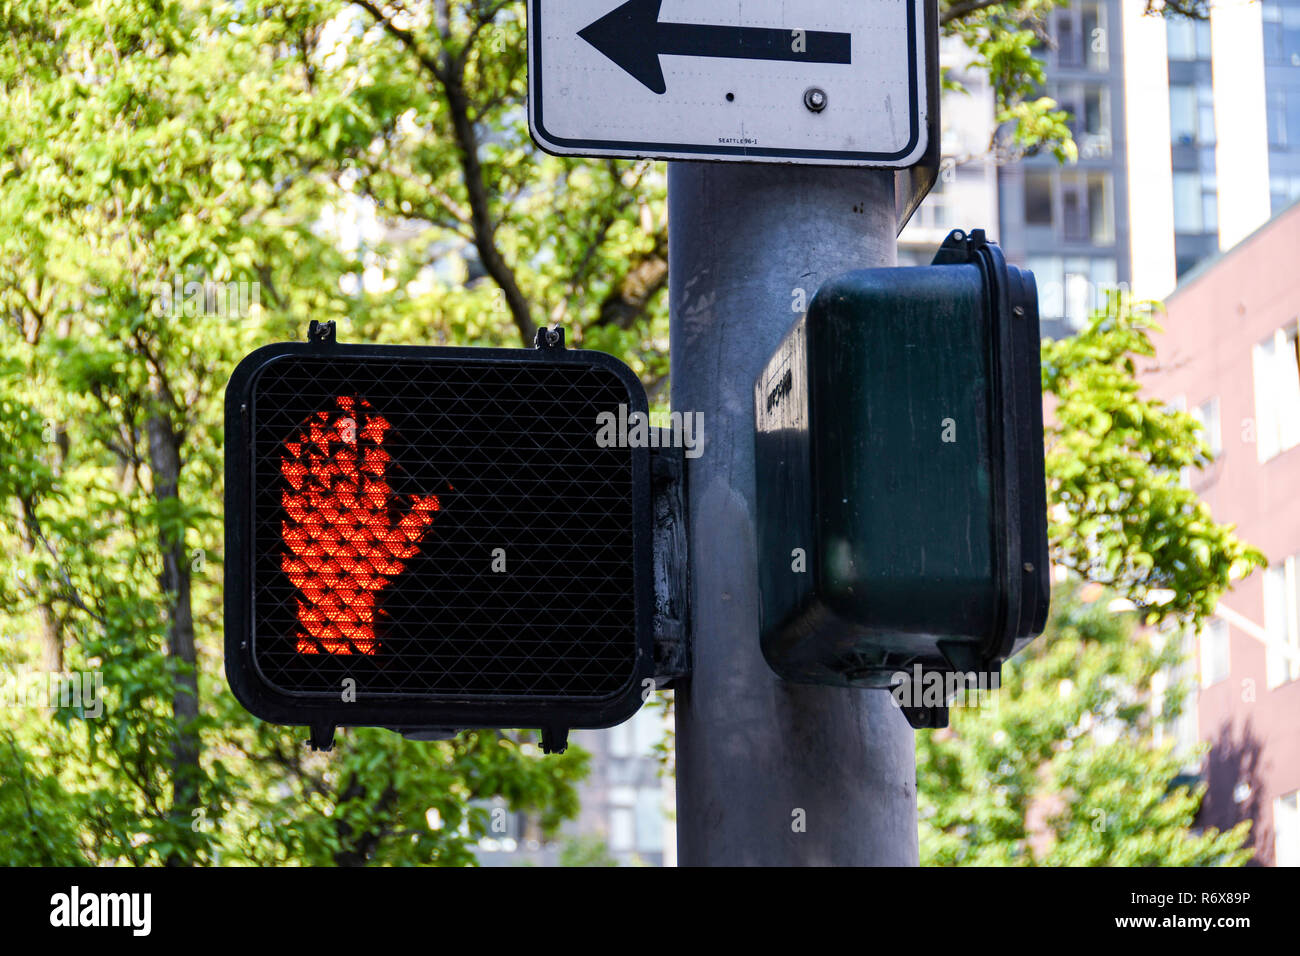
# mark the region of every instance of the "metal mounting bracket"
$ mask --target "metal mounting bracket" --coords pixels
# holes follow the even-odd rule
[[[668,429],[660,429],[660,447],[651,450],[651,481],[653,501],[653,545],[654,601],[653,624],[655,658],[654,674],[656,689],[669,689],[674,681],[687,675],[691,666],[689,638],[689,579],[686,504],[686,463],[683,448],[666,447],[670,433]]]

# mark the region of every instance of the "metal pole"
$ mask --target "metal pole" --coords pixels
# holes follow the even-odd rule
[[[676,694],[678,855],[680,865],[914,865],[918,862],[914,734],[887,693],[784,683],[765,665],[759,646],[754,510],[754,381],[773,349],[822,282],[849,269],[895,265],[896,223],[892,172],[872,170],[762,165],[672,163],[669,172],[672,407],[685,412],[703,412],[703,455],[687,464],[693,673]]]

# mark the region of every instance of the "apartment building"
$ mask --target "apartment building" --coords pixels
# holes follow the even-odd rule
[[[669,866],[676,865],[675,791],[673,778],[662,774],[656,749],[672,726],[661,707],[645,706],[628,722],[606,730],[577,730],[570,734],[570,742],[591,754],[590,774],[577,786],[581,807],[576,819],[565,824],[557,837],[545,841],[536,820],[525,813],[512,813],[501,800],[483,804],[489,815],[489,832],[479,843],[476,854],[482,866],[589,864],[597,859],[622,865]]]
[[[1264,78],[1266,102],[1266,122],[1269,157],[1269,187],[1271,211],[1276,214],[1293,201],[1300,198],[1300,1],[1263,0],[1259,7],[1264,55]]]
[[[1117,0],[1125,54],[1119,63],[1124,91],[1128,201],[1130,286],[1140,298],[1163,299],[1197,266],[1241,241],[1300,195],[1300,0],[1213,0],[1208,21],[1146,16],[1146,0]]]
[[[946,91],[942,94],[940,113],[941,164],[936,184],[899,236],[898,265],[928,265],[947,234],[954,229],[984,228],[995,239],[998,233],[998,167],[990,153],[994,130],[994,100],[987,74],[969,69],[970,52],[958,38],[943,38],[940,43],[940,62],[965,89],[965,93]]]
[[[1215,619],[1190,639],[1197,690],[1182,732],[1210,748],[1198,771],[1209,787],[1199,822],[1225,828],[1244,818],[1255,820],[1253,839],[1259,864],[1300,865],[1300,493],[1300,275],[1294,267],[1295,251],[1300,248],[1300,205],[1298,201],[1232,248],[1184,274],[1176,292],[1168,298],[1163,333],[1156,338],[1156,363],[1141,373],[1146,390],[1197,416],[1218,459],[1206,470],[1188,474],[1185,479],[1208,504],[1217,520],[1236,524],[1239,535],[1266,553],[1270,566],[1241,583],[1223,599]]]
[[[1104,304],[1106,291],[1132,282],[1129,219],[1121,213],[1129,206],[1130,181],[1124,81],[1127,38],[1121,28],[1121,0],[1081,0],[1051,14],[1047,28],[1054,42],[1043,50],[1047,83],[1044,92],[1072,114],[1071,127],[1078,150],[1078,161],[1064,166],[1048,151],[1002,165],[998,171],[1000,241],[1010,261],[1034,271],[1040,289],[1040,310],[1044,334],[1056,338],[1082,326],[1094,310]]]
[[[1162,300],[1199,264],[1229,248],[1300,196],[1300,0],[1214,0],[1208,21],[1147,15],[1147,0],[1078,0],[1047,15],[1042,55],[1047,81],[1044,91],[1070,112],[1079,161],[1063,165],[1050,153],[996,158],[986,155],[995,115],[991,93],[967,70],[961,81],[973,81],[973,96],[945,95],[941,108],[944,164],[938,186],[901,238],[900,262],[923,263],[946,228],[984,226],[1001,243],[1011,262],[1034,271],[1038,281],[1044,333],[1057,338],[1082,326],[1112,287],[1129,288],[1138,298]],[[949,67],[963,63],[961,46],[944,45],[940,59]]]

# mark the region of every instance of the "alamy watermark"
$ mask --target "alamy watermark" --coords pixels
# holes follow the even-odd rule
[[[46,672],[23,675],[7,674],[0,677],[0,708],[61,709],[77,709],[87,718],[99,718],[103,712],[103,676],[101,671],[68,672]]]
[[[599,448],[683,448],[687,459],[698,459],[703,452],[704,429],[702,412],[645,413],[638,411],[629,413],[627,405],[620,405],[617,413],[606,411],[598,414],[596,419],[597,429],[596,441]]]
[[[152,288],[151,312],[158,317],[188,317],[209,316],[223,318],[240,318],[249,316],[251,308],[261,304],[261,287],[259,282],[182,281],[180,276],[175,276],[171,282],[154,282]]]
[[[148,892],[83,892],[78,885],[72,885],[68,892],[53,894],[50,898],[50,910],[49,922],[52,927],[65,928],[89,927],[94,928],[129,928],[135,937],[148,936],[151,931],[152,895]]]
[[[890,693],[896,706],[909,708],[957,706],[971,708],[986,708],[996,706],[998,695],[994,692],[1000,689],[1000,672],[960,672],[926,669],[918,664],[913,667],[912,672],[898,671],[890,676]]]

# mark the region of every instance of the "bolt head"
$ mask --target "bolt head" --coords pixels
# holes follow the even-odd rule
[[[825,91],[816,87],[805,90],[804,99],[805,106],[811,111],[815,113],[820,113],[828,106],[828,97]]]

